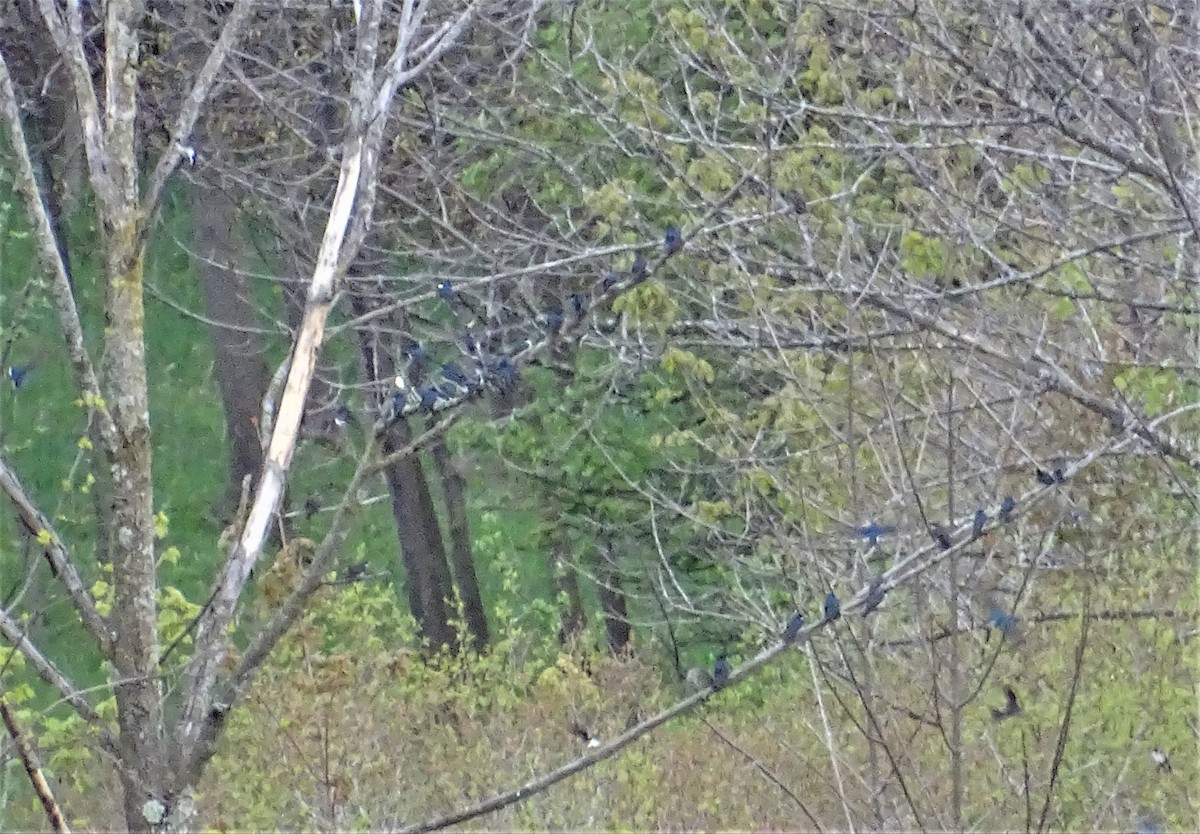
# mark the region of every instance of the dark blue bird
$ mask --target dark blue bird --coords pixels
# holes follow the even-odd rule
[[[831,590],[826,596],[824,600],[823,612],[825,621],[833,621],[839,619],[841,615],[840,600]]]
[[[572,308],[576,319],[581,320],[586,316],[587,310],[587,298],[581,293],[573,293],[571,296]]]
[[[471,382],[463,371],[456,363],[448,362],[442,366],[442,377],[460,388],[468,390],[472,388]]]
[[[459,295],[457,291],[450,280],[442,280],[437,286],[437,291],[440,298],[449,303],[459,300]]]
[[[555,334],[559,333],[564,323],[564,317],[561,311],[556,309],[550,309],[536,316],[539,324],[543,325],[550,334]]]
[[[788,643],[794,641],[799,633],[805,627],[805,616],[801,613],[797,612],[788,621],[783,632],[782,638],[783,642]]]
[[[467,330],[462,337],[462,344],[467,354],[471,356],[478,356],[481,349],[481,344],[478,338],[473,331]]]
[[[939,525],[934,524],[930,529],[931,538],[944,550],[948,550],[954,545],[948,533]]]
[[[405,395],[398,391],[392,395],[390,418],[395,419],[403,414],[407,405]]]
[[[680,231],[676,226],[669,226],[666,230],[663,240],[663,251],[665,256],[671,256],[682,250],[684,245],[684,240]]]
[[[876,576],[871,582],[868,589],[868,593],[864,601],[863,616],[867,615],[878,609],[880,605],[884,602],[886,595],[886,590],[884,587],[884,581],[882,576]]]
[[[650,275],[650,271],[646,260],[639,255],[635,260],[630,270],[630,275],[634,284],[639,283],[647,279]]]
[[[343,403],[338,403],[333,413],[333,422],[336,427],[340,428],[345,426],[353,420],[353,414],[349,407]]]
[[[602,287],[605,292],[615,286],[620,280],[618,273],[610,271],[603,276],[602,283]]]
[[[987,515],[984,509],[980,508],[975,513],[973,518],[972,533],[972,540],[976,540],[982,536],[987,520]]]
[[[875,522],[871,522],[858,529],[858,532],[872,547],[877,546],[879,538],[895,531],[895,527],[887,526]]]
[[[346,583],[352,583],[364,579],[367,575],[369,571],[369,565],[366,561],[353,564],[347,567],[343,573],[342,580]]]
[[[443,392],[435,386],[430,386],[419,390],[419,403],[418,408],[422,411],[430,413],[434,412],[438,403],[445,398]]]
[[[1002,709],[992,709],[993,720],[998,722],[1018,715],[1022,711],[1015,692],[1010,686],[1005,686],[1006,706]]]
[[[1045,486],[1050,486],[1065,483],[1065,477],[1061,468],[1055,468],[1051,473],[1038,467],[1036,470],[1036,477],[1038,482]]]
[[[1004,497],[999,509],[998,517],[1001,522],[1006,523],[1012,520],[1012,514],[1016,507],[1015,499],[1010,495]]]
[[[19,389],[24,385],[31,370],[31,366],[27,365],[12,365],[7,369],[7,374],[14,388]]]
[[[731,667],[725,656],[721,655],[716,660],[712,675],[712,684],[714,689],[720,689],[727,683],[731,673]]]
[[[417,342],[413,342],[403,350],[403,356],[408,362],[410,367],[421,367],[428,361],[428,355],[424,348]]]
[[[505,392],[509,390],[516,384],[518,377],[518,370],[507,357],[500,357],[489,365],[487,372],[487,381],[500,392]]]
[[[989,612],[988,618],[988,622],[1005,636],[1011,636],[1015,633],[1018,623],[1018,618],[1012,614],[1005,611],[997,607],[993,607]]]

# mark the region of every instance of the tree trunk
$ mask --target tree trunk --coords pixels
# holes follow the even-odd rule
[[[431,444],[431,452],[442,484],[448,527],[450,560],[459,597],[462,601],[467,628],[471,635],[473,647],[478,651],[482,651],[488,643],[490,638],[485,609],[479,587],[474,561],[468,521],[464,480],[447,446],[441,437]]]
[[[621,654],[627,651],[630,645],[631,629],[628,617],[626,597],[622,588],[621,579],[610,544],[598,549],[599,557],[596,570],[599,599],[604,618],[608,648],[614,654]]]
[[[547,562],[556,602],[560,606],[560,642],[564,644],[570,643],[582,630],[586,621],[582,598],[576,573],[571,564],[570,542],[564,528],[556,527],[551,535],[552,540],[547,549]],[[558,599],[564,595],[566,599],[565,605]]]
[[[257,330],[259,323],[249,283],[245,276],[227,265],[240,250],[241,242],[233,229],[238,216],[235,205],[221,189],[195,184],[190,189],[195,249],[200,259],[198,269],[216,357],[214,370],[223,403],[229,447],[228,479],[220,513],[224,524],[239,505],[244,477],[249,476],[256,481],[262,462],[262,448],[256,424],[268,381],[264,340]]]
[[[406,573],[406,585],[410,609],[418,624],[420,632],[434,651],[444,645],[454,647],[457,641],[450,620],[449,600],[453,599],[453,588],[436,510],[419,456],[412,455],[385,469],[384,475],[391,497],[401,554]],[[393,322],[380,322],[372,329],[359,329],[358,333],[364,377],[372,383],[375,390],[389,391],[396,372],[390,335],[398,330]],[[384,455],[389,455],[409,444],[414,436],[406,420],[397,420],[381,443]],[[354,294],[350,300],[356,316],[364,316],[370,309],[370,304],[360,295]],[[377,412],[391,404],[386,401],[375,404]]]

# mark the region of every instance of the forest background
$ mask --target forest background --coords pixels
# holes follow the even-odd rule
[[[0,750],[0,828],[7,830],[429,830],[434,829],[1185,830],[1196,826],[1197,255],[1200,238],[1200,11],[1194,3],[775,2],[771,0],[215,2],[5,0],[0,6],[0,459],[0,688],[7,738]]]

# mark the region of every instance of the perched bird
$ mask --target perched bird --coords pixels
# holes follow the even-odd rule
[[[403,391],[398,391],[392,396],[389,418],[393,420],[404,414],[407,404],[407,400]],[[397,377],[398,381],[401,378]]]
[[[805,627],[805,616],[801,613],[797,611],[789,620],[786,625],[782,635],[783,642],[789,643],[795,640],[799,633]]]
[[[457,301],[461,298],[458,292],[454,287],[452,282],[447,279],[438,283],[437,288],[438,296],[448,303],[452,303]]]
[[[498,391],[503,393],[513,389],[518,379],[518,373],[517,369],[508,358],[502,356],[490,363],[487,368],[485,374],[486,381]]]
[[[863,617],[878,609],[885,599],[886,593],[884,586],[884,581],[882,576],[876,576],[872,580],[869,586],[867,595],[864,601]]]
[[[684,245],[684,240],[680,231],[676,226],[670,226],[666,229],[663,241],[663,251],[665,256],[671,256],[682,250]]]
[[[29,365],[12,365],[7,370],[7,375],[12,384],[15,389],[20,389],[25,383],[33,367]]]
[[[639,256],[635,258],[630,270],[630,275],[634,284],[639,283],[647,279],[650,275],[650,271],[646,261],[643,257]]]
[[[453,362],[446,362],[442,368],[442,377],[454,385],[462,389],[471,390],[472,388],[471,382],[463,371],[460,366]]]
[[[472,330],[467,330],[462,337],[462,344],[467,354],[471,356],[478,356],[481,349],[481,344],[478,338]]]
[[[801,214],[805,212],[807,208],[807,204],[803,195],[798,191],[794,190],[790,190],[783,196],[790,206],[797,214]]]
[[[1061,468],[1055,468],[1051,473],[1038,467],[1035,473],[1038,482],[1043,485],[1048,486],[1065,483],[1065,477]]]
[[[349,565],[345,570],[342,578],[345,583],[351,583],[360,581],[366,577],[369,571],[369,564],[364,561]]]
[[[419,342],[414,341],[403,349],[402,355],[408,363],[410,367],[422,367],[428,360],[428,354]]]
[[[321,508],[321,502],[317,496],[310,496],[305,500],[304,507],[304,515],[306,520],[309,520],[319,512]]]
[[[620,279],[617,273],[612,271],[609,271],[603,276],[602,285],[603,290],[606,291],[612,288],[618,283]]]
[[[1006,637],[1010,637],[1015,636],[1019,621],[1016,616],[997,607],[993,607],[990,611],[988,617],[988,622]]]
[[[841,615],[840,600],[831,590],[825,597],[823,606],[824,622],[833,621],[839,619]]]
[[[975,512],[973,520],[972,532],[971,536],[973,541],[982,536],[987,520],[987,515],[984,509],[980,508]]]
[[[726,685],[730,676],[732,669],[725,655],[720,655],[715,662],[712,674],[712,685],[714,689],[720,689]]]
[[[858,529],[858,532],[872,547],[877,546],[879,538],[895,531],[895,527],[882,525],[877,522],[871,522]]]
[[[549,333],[556,334],[560,332],[564,323],[564,317],[560,309],[550,309],[538,315],[536,319],[538,323],[544,326]]]
[[[1012,514],[1016,507],[1016,503],[1014,499],[1010,494],[1004,497],[999,509],[998,519],[1002,522],[1006,523],[1012,520]]]
[[[347,405],[339,402],[335,408],[332,417],[334,425],[339,428],[344,427],[353,421],[353,413]]]
[[[698,667],[691,667],[686,674],[685,679],[690,688],[698,691],[704,689],[713,687],[713,679],[711,674],[705,669]]]
[[[572,734],[585,743],[588,748],[595,748],[601,746],[600,740],[591,733],[588,729],[584,727],[577,721],[573,721],[571,729]]]
[[[994,708],[991,710],[993,719],[998,722],[1018,715],[1022,710],[1019,704],[1015,691],[1009,686],[1005,686],[1006,704],[1004,708],[999,710]]]
[[[419,410],[429,413],[433,413],[439,402],[445,399],[445,396],[441,390],[435,386],[429,386],[419,390],[418,394],[419,398],[419,402],[418,406]]]
[[[944,550],[948,550],[954,545],[948,533],[940,525],[934,524],[929,531],[933,541],[937,544]]]
[[[1151,757],[1157,768],[1157,769],[1172,772],[1172,767],[1169,758],[1165,751],[1159,747],[1155,747],[1151,752]]]
[[[581,320],[586,316],[587,310],[587,298],[581,293],[576,292],[571,295],[572,308],[576,319]]]

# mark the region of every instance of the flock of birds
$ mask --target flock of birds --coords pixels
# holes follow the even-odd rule
[[[687,678],[696,688],[707,688],[714,692],[724,688],[728,683],[733,670],[726,655],[722,654],[717,657],[711,672],[701,669],[692,670]],[[1014,613],[993,605],[988,612],[987,623],[1006,639],[1015,641],[1019,633],[1019,619]],[[866,616],[877,610],[885,600],[888,589],[883,575],[876,575],[869,584],[861,609],[862,615]],[[898,528],[873,521],[851,530],[874,548],[881,538],[896,532]],[[803,611],[796,611],[784,625],[780,638],[784,645],[794,644],[808,623]],[[1017,695],[1011,686],[1004,686],[1005,706],[991,711],[994,720],[1000,721],[1019,715],[1022,710]],[[830,623],[842,618],[842,605],[837,595],[831,589],[824,598],[820,624]],[[1067,479],[1062,468],[1044,469],[1036,467],[1034,475],[1039,485],[1050,486],[1065,484]],[[976,541],[985,535],[990,516],[981,506],[973,513],[968,541]],[[1018,503],[1012,495],[1005,495],[995,514],[996,523],[1006,524],[1012,521]],[[941,525],[934,524],[928,529],[932,540],[945,552],[956,545],[952,536]]]
[[[402,368],[394,379],[395,390],[383,419],[385,425],[417,413],[434,414],[473,398],[489,390],[502,394],[510,393],[520,381],[520,368],[540,344],[559,338],[567,332],[583,325],[592,309],[603,300],[640,284],[651,276],[652,268],[645,258],[638,255],[625,276],[611,270],[603,275],[588,293],[574,292],[567,299],[567,303],[556,303],[532,317],[538,329],[537,338],[526,338],[509,350],[492,351],[474,330],[478,322],[488,320],[476,302],[447,279],[437,285],[437,297],[456,314],[463,313],[471,320],[458,340],[462,359],[444,362],[439,368],[421,343],[412,339],[402,350]],[[685,238],[676,226],[666,228],[661,244],[663,260],[683,251]]]

